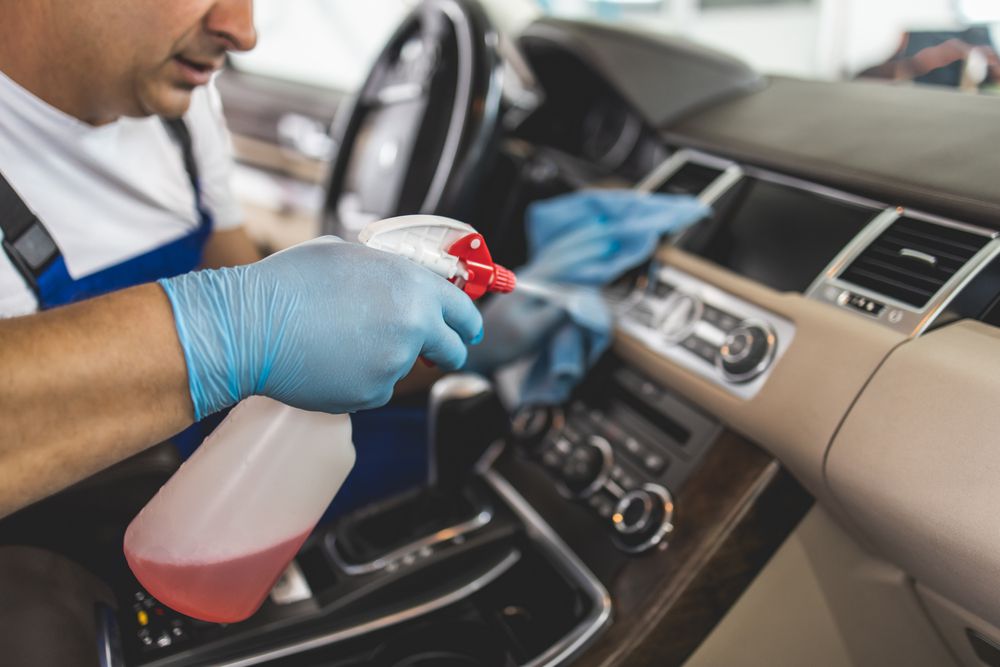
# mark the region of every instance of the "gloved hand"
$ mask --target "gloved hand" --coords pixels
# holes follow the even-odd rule
[[[536,280],[598,286],[606,285],[651,256],[662,236],[680,231],[705,217],[710,210],[694,197],[642,193],[628,190],[594,190],[574,193],[533,204],[527,211],[527,231],[531,272]]]
[[[384,252],[326,237],[296,246],[249,266],[192,273],[160,281],[172,304],[176,327],[185,356],[196,420],[230,406],[251,395],[265,395],[300,409],[341,413],[376,407],[389,401],[395,383],[408,372],[420,354],[447,371],[462,367],[467,357],[466,345],[482,334],[482,318],[472,301],[456,287],[412,261]]]

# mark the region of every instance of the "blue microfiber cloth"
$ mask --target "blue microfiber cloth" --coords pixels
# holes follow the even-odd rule
[[[531,259],[527,267],[518,273],[527,294],[521,298],[540,299],[565,312],[565,316],[546,336],[521,385],[519,404],[559,404],[565,402],[573,389],[610,344],[614,317],[598,290],[651,257],[663,235],[679,232],[705,217],[710,210],[695,198],[612,190],[580,192],[533,204],[527,212],[527,230]]]

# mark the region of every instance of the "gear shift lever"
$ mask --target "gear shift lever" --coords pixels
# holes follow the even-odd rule
[[[461,526],[482,527],[489,519],[488,502],[471,482],[475,465],[490,445],[509,431],[509,422],[506,412],[488,381],[478,375],[456,374],[440,379],[431,390],[429,406],[429,484],[425,489],[345,517],[337,528],[334,548],[340,558],[356,571],[374,571],[415,545],[425,544],[442,530],[451,534]]]
[[[430,485],[440,494],[447,496],[457,494],[472,474],[474,466],[491,444],[506,434],[509,427],[508,417],[489,381],[480,376],[472,374],[455,374],[447,376],[435,383],[431,391],[429,409]]]

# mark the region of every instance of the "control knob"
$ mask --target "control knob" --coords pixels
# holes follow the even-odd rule
[[[728,333],[716,356],[716,364],[726,379],[734,383],[743,383],[751,381],[766,371],[772,362],[775,354],[777,343],[776,335],[771,327],[765,323],[747,320]]]
[[[615,540],[619,547],[630,553],[639,553],[659,544],[665,535],[673,529],[672,521],[674,508],[671,493],[659,485],[647,484],[642,487],[628,492],[619,499],[612,517],[612,523],[615,534]]]

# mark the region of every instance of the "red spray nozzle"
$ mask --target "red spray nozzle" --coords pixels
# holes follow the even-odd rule
[[[488,291],[492,292],[505,293],[513,292],[517,284],[517,279],[515,274],[508,269],[498,264],[494,264],[495,272],[494,280]]]
[[[517,280],[515,275],[508,269],[494,263],[482,235],[475,233],[464,236],[448,248],[448,253],[461,259],[468,274],[461,289],[474,300],[481,298],[486,292],[510,293],[515,288]]]

